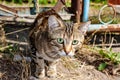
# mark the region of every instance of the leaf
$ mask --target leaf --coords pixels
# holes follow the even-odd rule
[[[105,69],[107,65],[106,63],[101,63],[100,65],[99,63],[98,70],[100,70],[101,71]]]
[[[120,53],[117,53],[117,55],[115,59],[119,64],[120,62]]]
[[[103,50],[100,50],[99,53],[104,56],[104,54]]]

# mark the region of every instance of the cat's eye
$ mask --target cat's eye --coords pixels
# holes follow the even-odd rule
[[[64,40],[62,38],[58,38],[57,41],[58,43],[63,44]]]
[[[78,44],[79,41],[77,40],[73,40],[72,45],[74,45]]]

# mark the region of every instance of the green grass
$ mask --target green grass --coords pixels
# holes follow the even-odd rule
[[[19,52],[20,51],[19,48],[18,44],[13,44],[15,45],[11,44],[10,44],[6,47],[0,47],[0,52],[1,52],[8,55],[10,58],[13,58],[15,54]]]
[[[118,64],[120,63],[120,52],[113,52],[112,49],[108,50],[106,50],[106,51],[101,49],[100,51],[99,49],[99,54],[100,54],[105,58],[107,58],[113,62],[113,63]]]
[[[98,3],[106,4],[108,0],[90,0],[91,2]]]
[[[97,47],[88,47],[91,51],[96,52],[101,55],[102,59],[104,60],[105,58],[105,61],[102,61],[102,62],[98,64],[97,69],[101,71],[104,71],[102,70],[107,69],[105,68],[109,65],[115,65],[113,66],[118,65],[120,64],[120,52],[114,52],[111,47],[111,49],[104,49]],[[107,60],[107,61],[106,62],[106,60]]]

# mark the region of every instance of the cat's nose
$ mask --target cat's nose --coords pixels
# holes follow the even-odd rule
[[[72,48],[70,47],[72,46],[66,46],[64,49],[64,50],[67,56],[69,53],[70,53]]]
[[[65,51],[66,55],[69,55],[70,51]]]

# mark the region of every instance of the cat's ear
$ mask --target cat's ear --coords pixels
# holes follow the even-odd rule
[[[88,29],[88,27],[91,23],[91,21],[86,22],[81,24],[80,25],[78,28],[80,31],[81,32],[85,35]]]
[[[48,26],[50,30],[52,30],[61,26],[61,21],[60,20],[55,17],[57,16],[52,15],[50,17],[49,15],[48,22]]]

